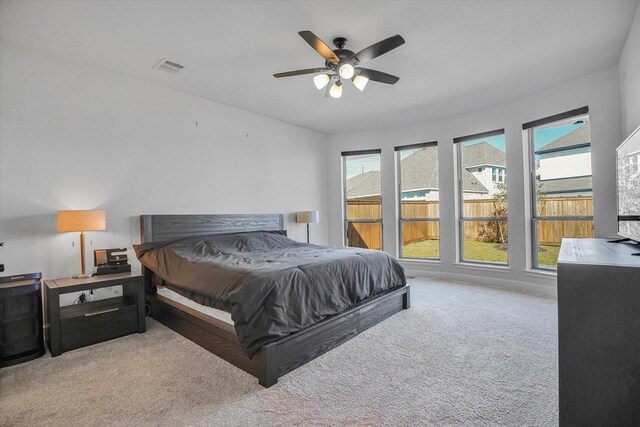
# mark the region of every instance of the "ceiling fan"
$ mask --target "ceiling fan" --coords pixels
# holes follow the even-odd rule
[[[333,40],[336,49],[332,49],[311,31],[301,31],[297,33],[316,51],[325,58],[325,67],[304,69],[273,74],[277,78],[311,74],[316,74],[313,79],[316,87],[320,90],[327,86],[326,96],[340,98],[342,94],[342,81],[350,79],[361,92],[370,80],[388,84],[394,84],[398,81],[399,77],[379,71],[361,67],[359,65],[384,54],[404,44],[405,40],[399,35],[395,35],[367,47],[356,53],[345,48],[347,39],[343,37],[338,37]]]

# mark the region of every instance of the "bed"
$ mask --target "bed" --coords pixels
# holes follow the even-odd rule
[[[169,274],[156,264],[152,264],[162,277],[144,265],[149,263],[146,259],[143,265],[145,281],[146,298],[151,308],[150,316],[187,338],[257,378],[262,386],[269,387],[277,383],[278,378],[337,346],[403,309],[409,309],[409,287],[403,283],[400,287],[395,277],[393,285],[384,283],[377,284],[376,293],[348,304],[347,308],[312,323],[299,330],[281,332],[269,326],[269,336],[251,336],[253,332],[261,330],[249,324],[242,330],[238,309],[234,313],[236,323],[230,322],[228,314],[211,307],[204,309],[183,289],[157,287]],[[165,247],[160,242],[200,243],[201,236],[205,236],[218,244],[225,241],[230,234],[253,239],[258,237],[275,242],[273,252],[277,262],[291,256],[276,247],[278,243],[288,241],[297,252],[309,251],[308,257],[318,257],[313,251],[320,251],[313,245],[297,244],[283,237],[283,215],[141,215],[141,242],[154,250]],[[318,289],[329,285],[323,283],[313,283]],[[282,270],[294,274],[295,267]],[[380,282],[391,281],[386,274]],[[323,248],[326,254],[330,253],[330,248]],[[274,276],[267,267],[268,277]],[[179,282],[174,275],[171,282]]]

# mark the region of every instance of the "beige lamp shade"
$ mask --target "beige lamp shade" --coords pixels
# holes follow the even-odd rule
[[[299,223],[318,223],[319,221],[319,211],[301,211],[296,213],[296,222]]]
[[[71,210],[67,211],[57,211],[57,232],[70,232],[93,231],[105,230],[106,228],[105,211],[85,210]]]

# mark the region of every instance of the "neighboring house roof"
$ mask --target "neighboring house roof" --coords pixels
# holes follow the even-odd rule
[[[576,148],[588,146],[590,145],[590,124],[586,124],[565,135],[555,140],[536,151],[535,154],[541,154],[564,150],[571,148]]]
[[[487,188],[471,173],[465,169],[463,172],[463,192],[489,193]]]
[[[463,166],[466,168],[488,165],[504,167],[506,166],[506,158],[505,153],[487,142],[482,142],[480,143],[464,147]]]
[[[592,189],[592,176],[586,176],[582,177],[575,177],[544,180],[539,182],[539,192],[545,194],[573,193],[591,191]]]
[[[428,147],[425,149],[419,150],[402,160],[402,192],[431,189],[436,190],[439,188],[438,184],[437,147]],[[347,180],[347,198],[361,198],[381,194],[380,188],[381,180],[379,171],[372,171],[357,175]],[[488,193],[487,189],[478,179],[465,169],[463,172],[463,191],[467,192]],[[430,164],[437,166],[433,168],[424,169],[424,164]]]
[[[347,180],[347,198],[357,198],[377,195],[381,195],[381,179],[379,171],[372,171],[357,175]]]
[[[438,176],[437,147],[433,146],[419,150],[403,159],[401,168],[402,174],[402,192],[406,191],[428,189],[438,189]],[[487,188],[474,176],[466,169],[463,172],[463,191],[472,192],[488,193]],[[435,165],[435,168],[424,169],[425,164]]]
[[[421,149],[403,159],[401,169],[402,177],[401,181],[402,185],[402,191],[430,189],[438,189],[437,147],[434,146]],[[423,166],[426,164],[434,165],[436,166],[425,170]]]

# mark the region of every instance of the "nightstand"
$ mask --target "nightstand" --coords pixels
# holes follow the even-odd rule
[[[81,279],[65,278],[45,281],[45,301],[48,324],[46,331],[46,340],[52,356],[58,356],[63,352],[101,342],[136,332],[141,333],[146,332],[145,309],[145,297],[143,276],[130,273],[122,273]],[[113,286],[122,286],[122,296],[64,306],[60,307],[60,295],[70,293],[86,291]]]

